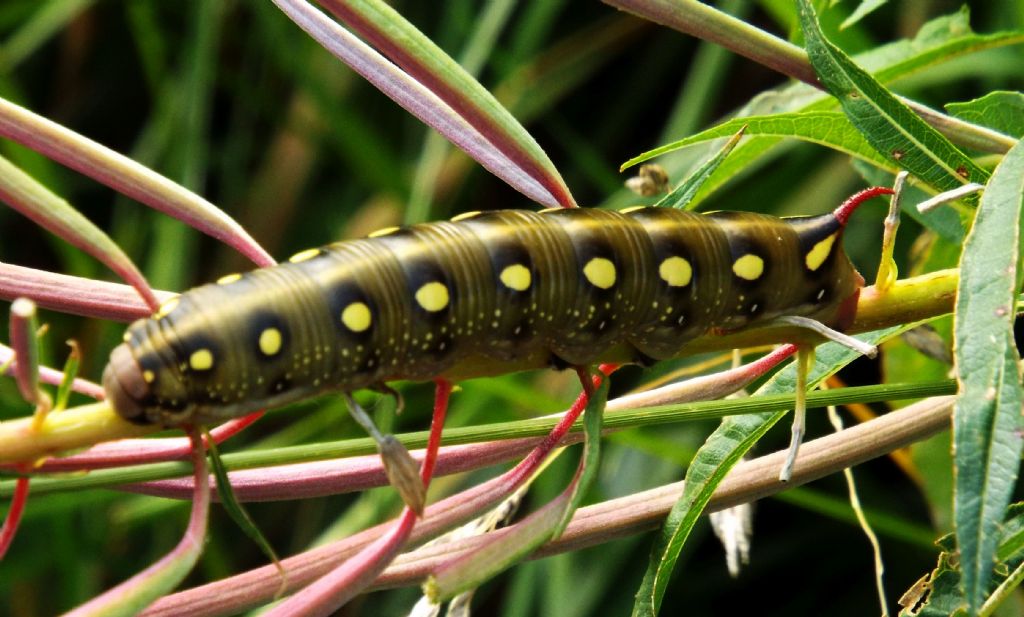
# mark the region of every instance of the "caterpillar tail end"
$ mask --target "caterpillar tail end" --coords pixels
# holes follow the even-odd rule
[[[853,212],[863,203],[877,196],[884,195],[890,195],[894,193],[894,189],[887,187],[870,187],[859,192],[853,195],[843,202],[833,213],[841,226],[845,226]]]
[[[149,392],[149,387],[144,378],[142,370],[126,344],[120,344],[112,351],[110,360],[103,374],[102,382],[107,400],[115,412],[127,421],[139,424],[146,424],[150,423],[141,402]]]

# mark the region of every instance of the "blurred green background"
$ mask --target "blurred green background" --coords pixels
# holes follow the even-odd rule
[[[392,224],[438,219],[474,209],[532,207],[527,200],[441,140],[307,38],[268,2],[217,0],[171,2],[156,0],[5,0],[0,6],[0,94],[133,158],[207,197],[242,223],[276,257]],[[623,191],[619,164],[642,151],[704,128],[784,80],[767,69],[678,33],[637,20],[596,2],[553,0],[523,2],[394,2],[403,15],[464,64],[528,127],[560,170],[581,206],[621,206],[638,200]],[[685,552],[663,614],[877,615],[870,548],[854,522],[838,475],[757,503],[751,563],[736,580],[729,578],[720,546],[703,522]],[[0,569],[0,613],[26,617],[66,610],[147,566],[176,543],[187,519],[186,504],[99,490],[30,498],[24,526]],[[200,234],[6,140],[0,151],[98,223],[135,259],[155,287],[178,291],[246,267],[242,258]],[[647,560],[650,538],[642,536],[520,566],[481,589],[475,603],[478,616],[628,614]],[[948,434],[916,451],[917,471],[934,482],[926,491],[887,458],[857,468],[861,496],[881,536],[890,604],[936,561],[931,539],[948,530],[948,504],[936,497],[948,484]],[[846,157],[808,144],[794,144],[727,186],[701,207],[793,214],[822,213],[865,184]],[[688,459],[714,425],[690,424],[626,432],[610,437],[599,482],[589,502],[619,496],[681,478]],[[253,516],[281,554],[290,555],[325,537],[337,537],[383,519],[399,507],[391,491],[382,489],[359,495],[250,506]],[[559,411],[576,395],[575,375],[543,372],[467,382],[454,399],[449,426],[509,420]],[[897,92],[936,107],[998,89],[1023,89],[1024,52],[1017,46],[958,59],[895,84]],[[228,451],[358,436],[339,401],[328,398],[274,413],[224,448]],[[109,281],[110,272],[9,209],[0,208],[0,261]],[[854,27],[838,32],[835,27],[857,4],[848,0],[822,17],[829,35],[850,53],[914,34],[926,20],[959,10],[959,1],[890,2]],[[84,350],[83,376],[97,379],[124,326],[46,312],[45,361],[60,366],[66,338],[75,337]],[[189,583],[200,583],[249,569],[265,560],[216,506],[210,543]],[[880,199],[863,207],[847,233],[846,248],[869,280],[876,266],[884,204]],[[784,37],[796,26],[790,1],[724,1],[719,6]],[[1024,1],[969,2],[976,32],[1024,28]],[[417,589],[370,594],[343,610],[346,615],[402,615],[416,599]],[[430,389],[406,384],[407,405],[394,430],[418,430],[428,426]],[[576,456],[565,456],[536,485],[524,507],[533,507],[556,494],[570,477]],[[10,380],[0,381],[0,420],[29,413]],[[614,380],[614,394],[685,363],[679,361],[645,372],[630,367]],[[905,371],[942,377],[945,368],[897,347]],[[861,361],[843,378],[852,383],[877,383],[886,367]],[[493,475],[492,471],[437,481],[435,496]],[[917,230],[906,221],[898,255],[906,270]],[[779,426],[757,451],[779,448],[788,440],[788,427]],[[822,414],[811,414],[810,437],[830,430]]]

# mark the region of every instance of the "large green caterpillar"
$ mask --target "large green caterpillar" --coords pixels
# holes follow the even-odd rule
[[[220,421],[329,390],[350,391],[399,379],[464,378],[546,366],[587,366],[614,355],[645,363],[685,354],[687,343],[700,335],[737,330],[785,315],[805,316],[838,327],[851,320],[862,280],[838,242],[850,209],[818,216],[783,219],[750,213],[728,212],[700,215],[673,209],[645,207],[617,212],[587,209],[473,212],[444,222],[385,229],[364,238],[301,252],[279,266],[226,277],[168,301],[155,316],[135,322],[112,354],[102,382],[115,411],[129,420],[172,426]]]

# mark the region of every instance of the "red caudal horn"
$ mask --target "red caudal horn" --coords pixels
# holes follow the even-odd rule
[[[845,226],[849,218],[852,214],[861,204],[870,199],[882,195],[890,195],[894,193],[893,189],[886,187],[872,187],[863,190],[853,195],[843,202],[833,213],[840,225]]]

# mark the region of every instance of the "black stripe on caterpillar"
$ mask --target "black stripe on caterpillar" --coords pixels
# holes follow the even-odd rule
[[[739,330],[784,315],[805,316],[839,327],[851,318],[862,279],[841,249],[840,238],[846,217],[841,211],[813,217],[781,218],[742,212],[724,212],[702,215],[664,208],[635,208],[617,212],[589,209],[473,212],[443,222],[380,230],[366,238],[303,251],[279,266],[228,276],[169,300],[155,316],[132,323],[105,370],[103,383],[114,410],[129,420],[167,426],[212,423],[331,390],[350,391],[398,379],[466,378],[547,366],[588,366],[624,349],[634,361],[645,363],[686,354],[686,343],[701,335]]]

